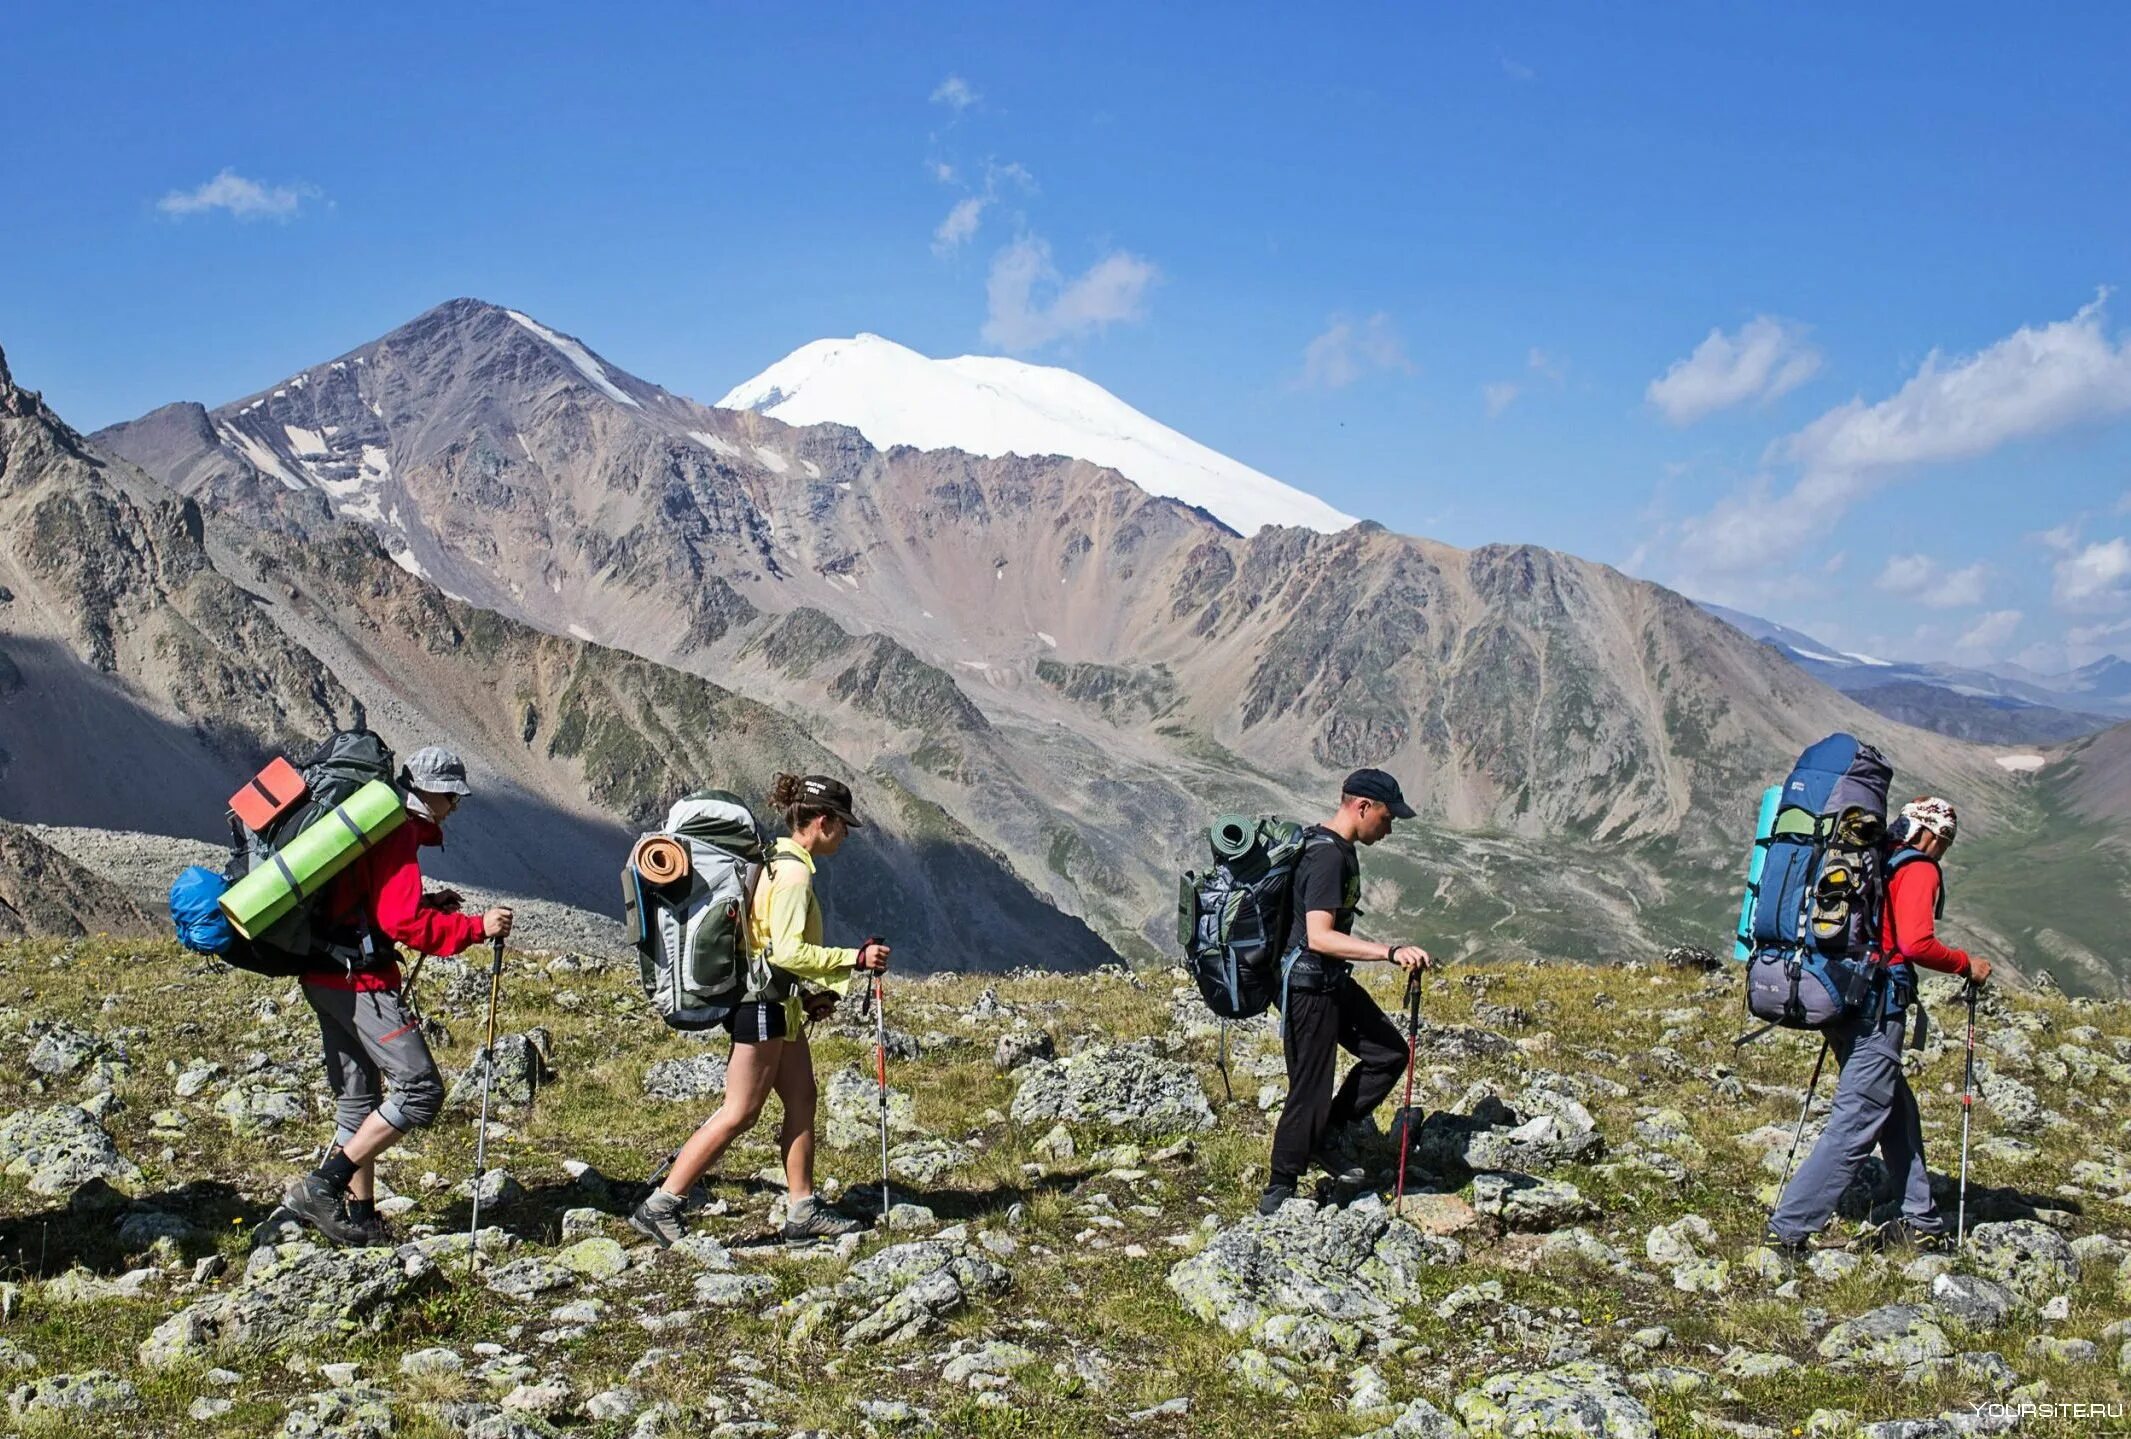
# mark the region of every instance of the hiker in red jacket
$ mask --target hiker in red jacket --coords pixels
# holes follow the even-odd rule
[[[1938,862],[1957,835],[1957,815],[1949,801],[1925,796],[1905,805],[1894,828],[1880,943],[1887,962],[1882,1003],[1868,1003],[1865,1013],[1830,1024],[1825,1033],[1841,1072],[1826,1128],[1785,1192],[1770,1223],[1767,1244],[1794,1258],[1805,1250],[1808,1237],[1826,1224],[1858,1169],[1876,1145],[1902,1193],[1902,1212],[1877,1232],[1876,1247],[1939,1245],[1947,1227],[1932,1198],[1918,1106],[1901,1066],[1906,1010],[1916,996],[1916,967],[1954,974],[1980,986],[1990,978],[1990,962],[1945,945],[1935,934],[1943,904],[1943,884]]]
[[[443,843],[442,825],[469,791],[464,763],[448,749],[430,745],[414,754],[400,775],[408,818],[336,879],[324,905],[332,959],[302,976],[303,993],[319,1018],[329,1083],[336,1098],[335,1146],[317,1170],[290,1183],[281,1204],[337,1244],[361,1246],[391,1242],[375,1207],[374,1158],[410,1130],[432,1123],[441,1109],[445,1089],[417,1019],[405,1004],[395,944],[440,957],[458,954],[486,940],[509,936],[513,912],[500,906],[478,916],[459,913],[460,897],[449,890],[425,894],[417,851]]]

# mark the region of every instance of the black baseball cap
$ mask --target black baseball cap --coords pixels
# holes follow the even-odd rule
[[[843,820],[849,828],[863,827],[856,815],[852,793],[848,786],[839,780],[827,776],[811,775],[803,778],[800,784],[800,804],[826,808]]]
[[[1342,787],[1343,794],[1367,799],[1384,804],[1390,811],[1394,819],[1409,820],[1416,817],[1416,811],[1405,801],[1398,782],[1388,773],[1378,769],[1364,768],[1349,774]]]

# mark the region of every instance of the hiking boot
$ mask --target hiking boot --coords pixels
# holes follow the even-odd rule
[[[1787,1240],[1771,1229],[1765,1231],[1761,1243],[1775,1254],[1787,1273],[1793,1273],[1807,1262],[1814,1251],[1807,1239]]]
[[[1365,1166],[1338,1150],[1328,1146],[1312,1154],[1311,1163],[1325,1172],[1334,1187],[1357,1189],[1367,1181],[1368,1172]]]
[[[819,1238],[833,1238],[858,1232],[865,1227],[862,1223],[834,1211],[811,1196],[792,1205],[781,1231],[785,1241],[796,1241]]]
[[[1881,1253],[1899,1250],[1914,1250],[1922,1252],[1937,1252],[1948,1248],[1947,1237],[1943,1230],[1905,1214],[1883,1224],[1870,1236],[1869,1247]]]
[[[348,1217],[348,1222],[361,1232],[364,1236],[360,1243],[361,1247],[374,1248],[396,1248],[400,1242],[398,1236],[389,1226],[383,1216],[373,1211],[367,1218]]]
[[[1261,1216],[1270,1216],[1278,1213],[1287,1202],[1297,1197],[1297,1186],[1291,1182],[1276,1182],[1268,1185],[1261,1195],[1258,1204],[1258,1211]]]
[[[665,1248],[670,1248],[687,1234],[688,1230],[681,1213],[682,1203],[678,1197],[669,1195],[663,1189],[654,1189],[650,1195],[632,1211],[628,1221],[633,1229]],[[659,1202],[663,1195],[668,1202]]]
[[[367,1242],[365,1230],[347,1218],[343,1210],[343,1196],[322,1176],[311,1172],[292,1182],[282,1196],[281,1205],[334,1244],[345,1247],[363,1247]]]

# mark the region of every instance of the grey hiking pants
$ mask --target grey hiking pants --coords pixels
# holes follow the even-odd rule
[[[1902,1214],[1926,1231],[1944,1228],[1931,1193],[1918,1105],[1901,1067],[1907,1008],[1889,1005],[1887,1014],[1876,1022],[1867,1017],[1841,1021],[1824,1031],[1840,1069],[1833,1106],[1824,1131],[1782,1195],[1770,1226],[1784,1242],[1799,1242],[1820,1229],[1834,1213],[1845,1190],[1876,1144],[1891,1176],[1902,1189]]]
[[[319,1018],[328,1082],[335,1096],[336,1145],[345,1145],[374,1111],[401,1133],[432,1123],[440,1111],[444,1094],[441,1077],[418,1022],[405,1006],[399,990],[359,992],[305,983],[302,991]]]

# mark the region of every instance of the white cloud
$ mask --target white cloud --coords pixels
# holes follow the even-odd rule
[[[172,190],[157,201],[157,209],[167,215],[182,216],[220,209],[243,221],[268,218],[285,221],[297,215],[303,200],[317,197],[321,191],[309,184],[268,186],[237,174],[232,168],[224,168],[212,179],[189,191]]]
[[[1674,425],[1686,426],[1714,412],[1751,401],[1771,401],[1802,384],[1820,369],[1821,355],[1805,341],[1803,327],[1763,314],[1748,322],[1733,336],[1714,328],[1689,357],[1673,362],[1664,375],[1649,383],[1645,398]]]
[[[1340,389],[1375,371],[1399,370],[1410,374],[1414,368],[1387,313],[1378,312],[1359,324],[1344,316],[1334,315],[1324,330],[1305,345],[1302,372],[1294,384],[1299,388]]]
[[[1536,78],[1536,71],[1529,66],[1505,56],[1501,57],[1500,61],[1503,72],[1511,79],[1521,82],[1530,82]]]
[[[1788,441],[1787,452],[1809,470],[1853,474],[1910,465],[1972,459],[2013,441],[2131,412],[2131,342],[2113,343],[2103,328],[2103,293],[2069,318],[2037,328],[2025,326],[1974,355],[1946,360],[1935,350],[1897,394],[1870,406],[1858,398],[1823,415]]]
[[[929,98],[932,103],[945,105],[959,113],[973,105],[980,99],[979,94],[961,76],[950,74],[935,89]]]
[[[2046,548],[2061,555],[2071,553],[2078,545],[2081,522],[2078,518],[2064,522],[2048,530],[2037,533],[2031,537]]]
[[[1992,658],[2006,645],[2018,628],[2023,618],[2023,613],[2016,609],[1989,612],[1954,642],[1954,649],[1965,654]]]
[[[1482,391],[1487,413],[1490,418],[1497,417],[1507,409],[1519,395],[1521,387],[1516,382],[1504,381],[1483,384]]]
[[[980,227],[983,213],[991,201],[985,196],[968,196],[956,203],[934,231],[933,248],[936,254],[943,257],[954,252],[975,235]]]
[[[2077,612],[2114,611],[2131,599],[2131,544],[2119,536],[2067,554],[2054,567],[2053,601],[2061,609]]]
[[[1894,556],[1887,561],[1874,585],[1882,591],[1905,597],[1930,608],[1949,609],[1975,606],[1983,602],[1989,578],[1989,567],[1981,562],[1957,569],[1950,569],[1921,553]]]
[[[1153,263],[1121,250],[1108,254],[1079,276],[1067,282],[1055,266],[1048,243],[1030,234],[1003,249],[994,257],[988,281],[988,314],[982,331],[985,340],[1009,351],[1024,351],[1142,317],[1147,293],[1160,275]]]
[[[953,165],[944,161],[933,160],[927,162],[927,167],[937,183],[944,184],[954,184],[958,173]]]
[[[1567,367],[1565,363],[1549,355],[1542,349],[1536,346],[1529,349],[1527,359],[1527,367],[1531,372],[1557,384],[1565,379]]]

